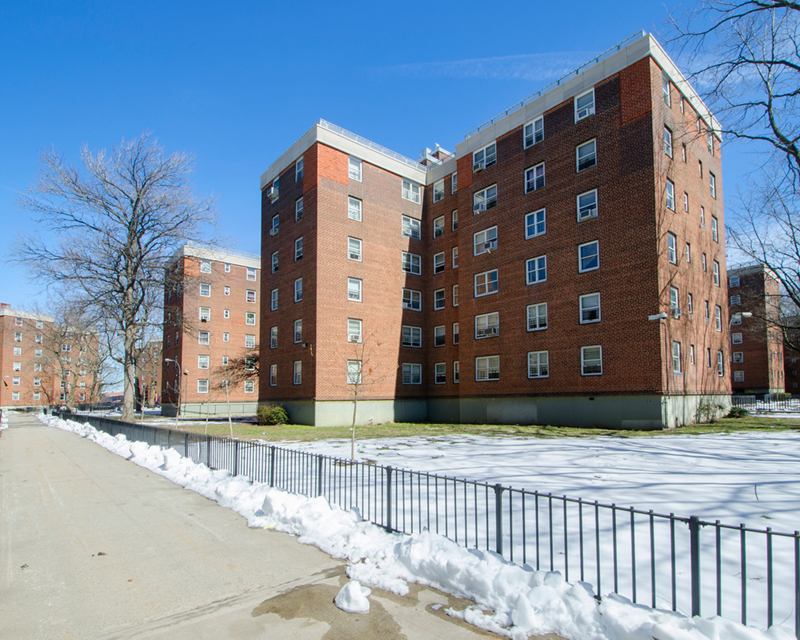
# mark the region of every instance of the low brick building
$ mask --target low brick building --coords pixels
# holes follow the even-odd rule
[[[321,120],[262,174],[262,253],[266,262],[261,292],[260,402],[283,403],[294,422],[321,425],[348,424],[358,395],[358,422],[423,421],[530,423],[656,428],[694,422],[701,405],[728,406],[729,394],[725,261],[720,151],[716,120],[654,38],[645,35],[603,59],[572,74],[474,131],[450,154],[438,148],[415,161]]]

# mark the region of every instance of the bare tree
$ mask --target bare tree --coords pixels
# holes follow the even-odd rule
[[[230,434],[233,438],[232,421],[230,406],[230,394],[232,390],[249,381],[257,381],[259,374],[259,351],[257,349],[238,357],[229,357],[226,364],[222,365],[214,370],[215,383],[212,387],[225,394]]]
[[[375,367],[376,355],[382,345],[374,332],[364,337],[359,334],[353,334],[349,336],[349,348],[341,357],[346,362],[347,383],[353,405],[353,410],[351,428],[351,460],[355,461],[355,439],[358,404],[370,387],[382,381],[387,375],[380,375]]]
[[[147,330],[162,324],[165,263],[177,248],[188,240],[197,238],[207,223],[213,222],[212,201],[195,199],[188,177],[192,170],[192,157],[177,152],[168,156],[148,133],[130,141],[124,141],[109,152],[102,150],[94,154],[85,145],[81,152],[82,167],[73,166],[55,151],[42,153],[40,175],[29,196],[21,198],[20,205],[34,214],[42,230],[55,232],[54,238],[40,233],[19,237],[15,258],[29,266],[33,276],[79,300],[87,314],[101,322],[108,333],[110,350],[115,361],[122,367],[124,384],[123,419],[133,419],[136,362],[145,346]]]

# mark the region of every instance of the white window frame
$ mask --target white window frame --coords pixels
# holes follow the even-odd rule
[[[680,297],[679,288],[675,287],[670,287],[670,315],[674,318],[679,318],[681,314],[680,303],[679,304]]]
[[[547,280],[547,266],[546,255],[542,255],[526,260],[526,285],[538,284]],[[532,279],[532,274],[536,276]]]
[[[601,320],[601,296],[599,292],[587,294],[579,296],[579,324],[585,324],[599,323]]]
[[[454,172],[451,177],[451,194],[453,194],[457,193],[458,189],[458,187],[457,172]]]
[[[459,305],[459,286],[460,285],[456,284],[452,286],[452,306],[454,307],[458,307]]]
[[[415,275],[421,275],[421,257],[420,255],[407,252],[402,252],[402,262],[401,267],[403,272]]]
[[[714,286],[720,287],[720,265],[718,261],[714,260],[712,263],[713,282]]]
[[[528,148],[533,146],[544,140],[544,127],[543,116],[539,116],[525,125],[523,129],[524,148]]]
[[[671,129],[665,125],[664,128],[664,149],[665,155],[672,159],[673,157],[673,138]]]
[[[597,156],[597,144],[596,139],[593,139],[581,144],[576,147],[576,173],[582,172],[597,165],[598,161]]]
[[[422,365],[417,363],[402,363],[402,384],[407,385],[422,385]]]
[[[575,123],[576,123],[590,116],[595,114],[595,101],[594,88],[592,88],[574,97],[574,107]],[[592,97],[590,101],[584,101],[582,105],[579,108],[579,101],[588,96]]]
[[[719,240],[718,219],[714,216],[711,217],[711,222],[712,240],[718,244]]]
[[[303,204],[303,197],[296,200],[295,207],[295,221],[297,222],[303,218],[304,209]]]
[[[673,374],[679,375],[683,374],[682,373],[681,342],[677,341],[672,341],[672,370]]]
[[[210,260],[202,259],[200,261],[200,273],[204,273],[208,274],[212,272],[212,265]]]
[[[433,255],[433,275],[444,273],[445,269],[445,252],[440,252]]]
[[[209,394],[209,379],[197,379],[197,394]]]
[[[497,225],[478,232],[473,235],[473,241],[474,255],[476,256],[493,251],[496,251],[498,247],[497,230]]]
[[[675,210],[675,185],[671,180],[667,179],[665,188],[666,198],[666,208],[674,212]]]
[[[209,355],[199,354],[198,357],[197,369],[209,369],[210,363],[210,359]]]
[[[442,215],[433,220],[433,238],[435,239],[443,236],[445,232],[445,219],[444,215]]]
[[[295,344],[299,344],[303,342],[302,335],[302,319],[296,319],[293,324],[293,341]]]
[[[401,194],[403,199],[410,201],[416,204],[421,204],[421,188],[419,184],[407,179],[402,179],[402,190]]]
[[[442,310],[446,308],[446,300],[445,289],[441,288],[434,291],[434,300],[433,307],[435,311]]]
[[[455,321],[452,325],[452,339],[453,345],[458,345],[460,340],[460,323]]]
[[[199,307],[199,322],[209,322],[210,320],[211,309],[207,307]]]
[[[346,367],[346,379],[348,385],[362,384],[362,361],[358,360],[348,360]]]
[[[198,331],[198,344],[205,346],[210,345],[210,332],[206,331]]]
[[[738,371],[734,371],[733,374],[733,382],[744,382],[745,380],[745,372],[740,370]]]
[[[442,347],[446,346],[446,326],[444,325],[434,326],[434,348]]]
[[[253,334],[245,334],[245,348],[254,349],[256,348],[256,336]]]
[[[496,142],[493,142],[477,150],[473,154],[473,172],[480,171],[496,164],[497,160],[497,155]]]
[[[433,189],[433,202],[436,203],[444,199],[445,195],[445,189],[444,178],[434,182]]]
[[[277,386],[277,364],[271,364],[269,368],[269,386]]]
[[[478,215],[488,210],[497,206],[497,184],[494,184],[474,193],[473,198],[473,211],[474,215]]]
[[[271,256],[271,272],[276,273],[279,269],[279,251],[274,251]]]
[[[274,326],[270,328],[270,349],[276,349],[278,345],[278,326]]]
[[[403,325],[401,332],[401,346],[412,348],[422,348],[422,331],[421,327],[407,325]]]
[[[254,312],[246,312],[246,320],[245,324],[249,326],[256,326],[256,313]]]
[[[360,262],[362,261],[362,248],[363,244],[361,239],[353,237],[348,237],[348,260]]]
[[[671,264],[677,265],[677,236],[669,231],[668,233],[668,259]]]
[[[524,175],[524,179],[525,193],[527,194],[543,188],[546,186],[546,178],[545,163],[541,162],[525,170]]]
[[[404,288],[403,291],[403,309],[417,311],[421,311],[421,299],[422,301],[421,291]]]
[[[246,303],[256,303],[257,299],[257,295],[255,290],[246,290]]]
[[[199,295],[202,297],[211,297],[211,285],[207,283],[201,283],[199,286]]]
[[[475,358],[475,378],[476,382],[489,381],[495,381],[500,379],[500,370],[499,355],[494,355],[490,356],[481,356]]]
[[[451,231],[455,232],[456,231],[458,230],[458,210],[456,209],[452,211],[451,216]]]
[[[295,163],[295,182],[302,180],[303,176],[304,163],[303,162],[303,158],[302,155]]]
[[[739,295],[732,295],[734,296],[730,296],[730,305],[733,306],[740,306],[741,304],[741,296]]]
[[[302,236],[295,240],[294,261],[296,262],[303,258],[304,252],[304,246],[303,248],[304,241]]]
[[[302,277],[295,280],[294,285],[294,302],[296,303],[302,301],[303,297],[303,279]]]
[[[349,196],[348,199],[348,219],[354,220],[359,222],[362,221],[362,211],[363,205],[360,199]]]
[[[476,298],[498,293],[499,287],[499,273],[497,269],[493,269],[491,270],[475,274],[474,279],[474,297]]]
[[[525,239],[529,239],[540,236],[545,235],[546,231],[546,209],[543,208],[525,215]]]
[[[743,344],[743,334],[740,332],[735,332],[731,334],[731,340],[732,344]]]
[[[579,222],[593,218],[598,217],[598,189],[594,189],[578,195],[576,198],[577,218]],[[586,202],[582,204],[581,199],[588,196],[593,196],[593,204]]]
[[[279,232],[279,214],[276,214],[272,217],[271,224],[270,236],[276,236]]]
[[[293,361],[293,385],[298,385],[302,384],[302,361]]]
[[[402,236],[414,239],[421,239],[421,225],[420,220],[407,216],[402,216]]]
[[[225,286],[223,290],[224,295],[226,296],[230,296],[230,293],[231,291],[229,286]]]
[[[349,301],[358,302],[362,302],[362,280],[357,278],[348,278],[348,283],[347,296]]]
[[[244,393],[254,393],[255,391],[255,381],[253,380],[245,380],[244,383]]]
[[[715,307],[715,327],[717,332],[722,332],[722,317],[721,308],[718,304]]]
[[[548,326],[547,302],[528,305],[526,310],[527,326],[527,332],[547,330]]]
[[[459,249],[458,245],[451,248],[451,269],[458,269],[458,263]]]
[[[271,311],[276,311],[278,308],[278,289],[276,288],[271,290],[271,302],[270,300],[271,307]]]
[[[590,376],[603,375],[602,352],[602,345],[593,345],[589,346],[581,347],[581,376]],[[594,356],[593,350],[597,350],[598,357],[586,358],[590,354]],[[589,370],[589,367],[595,368],[599,366],[599,370]]]
[[[537,352],[528,352],[527,356],[528,364],[528,379],[545,378],[549,377],[549,351],[539,351]]]
[[[476,315],[474,322],[475,340],[490,338],[499,336],[499,312],[491,312],[491,313]]]
[[[347,339],[348,343],[362,343],[362,320],[360,319],[348,318],[347,323]]]
[[[460,370],[459,361],[454,361],[453,366],[453,380],[454,384],[459,384],[460,380]]]
[[[733,363],[743,363],[744,361],[744,356],[743,352],[739,351],[741,352],[733,352],[732,355],[733,360],[732,358]]]
[[[447,380],[446,369],[446,363],[441,362],[439,363],[435,363],[434,378],[434,384],[446,384]]]
[[[362,182],[363,176],[363,165],[362,160],[349,155],[348,164],[348,175],[349,179],[359,182]]]
[[[716,199],[716,179],[715,174],[709,171],[709,184],[710,194],[713,199]]]
[[[578,246],[578,272],[583,273],[600,269],[599,268],[599,241],[595,240]]]

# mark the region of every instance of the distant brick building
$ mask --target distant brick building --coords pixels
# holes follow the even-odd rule
[[[321,120],[262,174],[262,253],[266,266],[261,285],[261,356],[260,401],[283,403],[294,422],[320,425],[349,424],[355,390],[359,390],[359,422],[374,420],[533,423],[650,428],[693,423],[701,403],[729,405],[727,314],[721,168],[717,122],[660,46],[647,34],[584,70],[576,72],[472,133],[450,154],[438,148],[416,162]]]
[[[785,390],[783,330],[769,323],[770,319],[775,320],[780,297],[780,287],[778,281],[761,264],[730,270],[728,274],[730,313],[731,365],[732,391],[736,393],[779,393]],[[742,313],[751,313],[753,317],[744,317]]]
[[[256,371],[260,317],[258,299],[260,284],[260,257],[255,255],[187,244],[174,255],[169,265],[170,276],[165,298],[166,317],[164,330],[161,380],[162,414],[174,416],[178,401],[184,415],[226,415],[229,403],[233,414],[255,414],[257,402],[258,375]]]
[[[160,405],[162,385],[161,380],[163,365],[162,359],[163,353],[163,340],[150,340],[137,360],[136,366],[137,378],[139,382],[139,392],[141,401],[145,407],[154,407]]]

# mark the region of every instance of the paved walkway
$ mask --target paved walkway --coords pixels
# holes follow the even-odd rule
[[[241,516],[121,458],[76,435],[45,426],[34,417],[11,414],[9,429],[0,432],[0,639],[121,638],[180,640],[261,639],[432,638],[443,639],[493,637],[442,614],[435,605],[463,607],[469,604],[433,590],[416,587],[404,598],[373,589],[369,615],[345,614],[331,603],[345,579],[344,564],[288,535],[272,531],[249,529]]]

